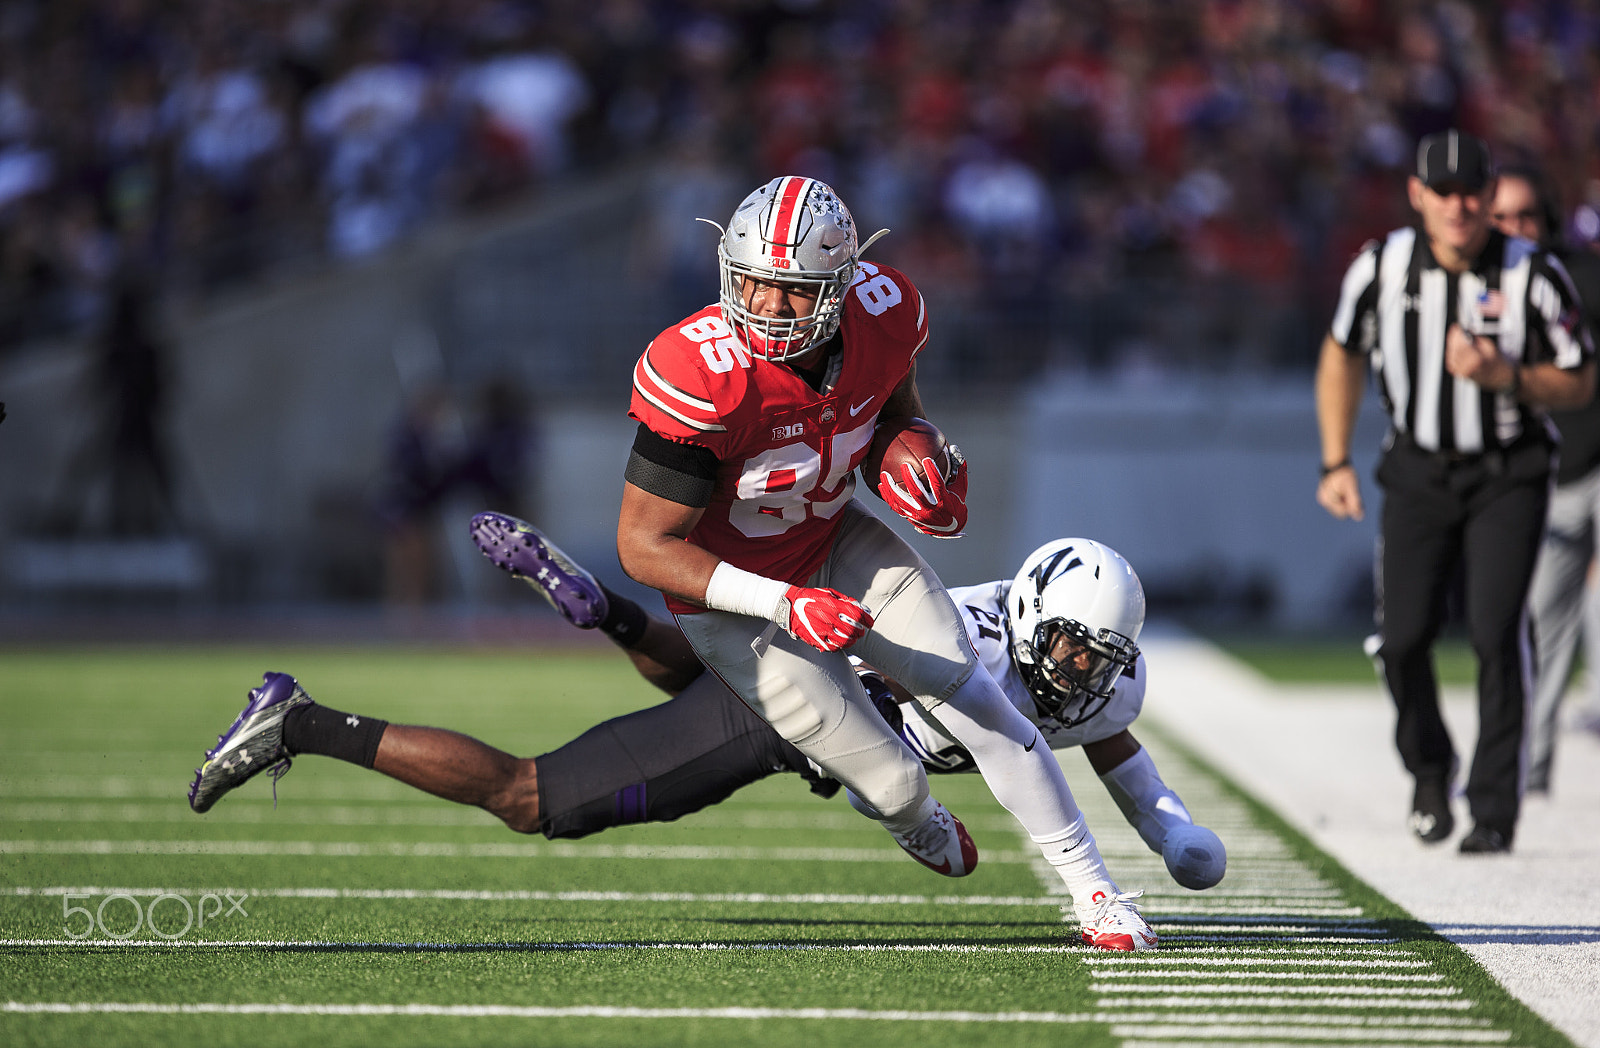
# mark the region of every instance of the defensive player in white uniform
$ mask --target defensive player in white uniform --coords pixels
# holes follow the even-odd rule
[[[1174,880],[1188,889],[1207,889],[1222,879],[1226,865],[1225,847],[1211,830],[1196,825],[1182,800],[1162,781],[1152,759],[1129,730],[1142,709],[1148,678],[1145,658],[1135,645],[1144,621],[1145,600],[1141,584],[1127,560],[1094,539],[1068,538],[1049,542],[1029,555],[1015,579],[950,590],[979,656],[1014,706],[1035,724],[1052,751],[1080,747],[1125,816],[1152,850],[1162,855]],[[898,733],[931,772],[959,772],[973,770],[971,755],[916,703],[908,702],[893,682],[885,682],[898,701],[895,711],[883,710],[892,723],[899,716]]]

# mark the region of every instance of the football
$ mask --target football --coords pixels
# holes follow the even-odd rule
[[[951,466],[946,438],[936,426],[922,418],[910,417],[890,421],[879,425],[867,454],[860,467],[862,480],[873,490],[877,490],[880,473],[886,469],[896,474],[901,463],[910,463],[917,474],[922,475],[922,460],[929,457],[937,463],[942,478],[949,479]]]

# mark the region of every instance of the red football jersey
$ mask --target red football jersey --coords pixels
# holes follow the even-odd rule
[[[718,305],[709,306],[657,336],[636,364],[630,415],[664,438],[708,448],[721,461],[711,501],[688,540],[749,572],[802,584],[824,561],[838,528],[838,515],[855,491],[854,469],[865,456],[886,398],[905,378],[929,334],[924,299],[910,281],[893,268],[862,262],[846,297],[838,336],[843,340],[839,374],[832,388],[818,394],[791,368],[750,355],[724,321]],[[668,596],[667,604],[674,613],[704,610]]]

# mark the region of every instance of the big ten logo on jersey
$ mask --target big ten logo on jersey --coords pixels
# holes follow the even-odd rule
[[[730,523],[748,538],[763,538],[779,535],[808,520],[833,519],[852,497],[855,485],[852,469],[865,454],[872,438],[875,418],[854,429],[829,435],[826,427],[809,427],[800,422],[773,428],[773,440],[791,440],[744,460],[736,487],[736,498],[729,510]]]
[[[723,320],[714,316],[707,316],[680,327],[678,333],[699,344],[700,352],[708,367],[713,373],[722,374],[731,371],[736,365],[746,369],[751,368],[751,358],[742,344]]]
[[[870,315],[879,316],[902,301],[902,293],[898,286],[872,262],[861,261],[852,284],[858,298]]]

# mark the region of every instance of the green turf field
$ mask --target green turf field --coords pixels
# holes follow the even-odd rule
[[[1232,633],[1207,636],[1213,641],[1272,680],[1288,683],[1368,684],[1376,679],[1373,663],[1362,651],[1363,637],[1358,635],[1334,638],[1262,639]],[[1441,685],[1469,686],[1476,682],[1476,664],[1470,646],[1462,639],[1444,638],[1434,647],[1435,670]]]
[[[1153,954],[1111,954],[1082,948],[1060,913],[1059,883],[974,775],[936,779],[935,791],[971,829],[984,858],[971,878],[947,881],[918,866],[841,800],[816,800],[795,777],[774,777],[676,825],[623,828],[579,843],[513,835],[485,814],[431,799],[369,772],[308,756],[273,790],[263,777],[198,818],[184,802],[191,770],[266,668],[293,672],[320,702],[394,720],[448,725],[524,755],[557,746],[601,718],[658,700],[611,652],[496,653],[368,648],[351,651],[66,649],[0,654],[0,1044],[289,1044],[748,1045],[1137,1045],[1307,1042],[1553,1045],[1569,1043],[1502,991],[1464,954],[1417,925],[1152,727],[1139,728],[1171,785],[1230,846],[1228,878],[1204,894],[1177,888],[1119,815],[1078,754],[1064,765],[1122,887],[1147,889],[1146,912],[1164,941]],[[204,927],[182,927],[190,907],[207,915]]]

